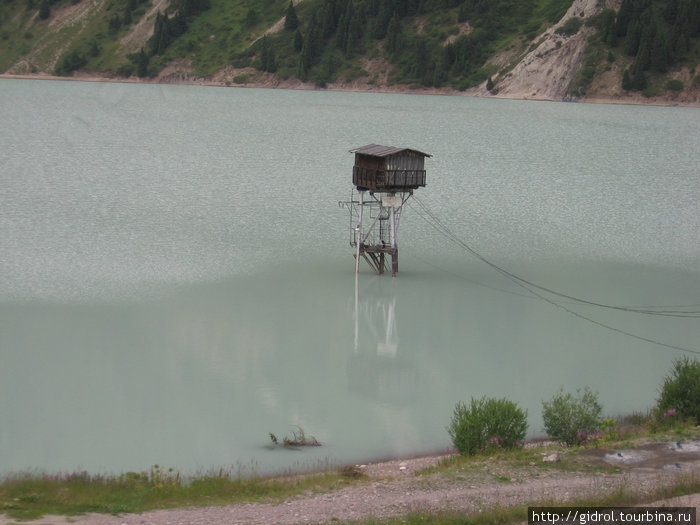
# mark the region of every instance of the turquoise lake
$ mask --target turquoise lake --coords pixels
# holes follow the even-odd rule
[[[541,407],[562,386],[570,392],[587,385],[598,392],[606,417],[650,409],[675,358],[700,353],[700,109],[554,103],[432,96],[17,80],[0,80],[0,435],[0,471],[121,473],[162,465],[190,473],[221,467],[243,472],[271,473],[447,450],[451,444],[446,429],[456,402],[482,396],[508,397],[528,410],[530,436],[542,435]],[[375,276],[364,262],[355,277],[349,213],[338,204],[352,198],[352,149],[372,143],[414,148],[433,155],[426,160],[427,182],[408,202],[401,216],[399,276]],[[269,449],[269,433],[291,436],[298,426],[324,445],[298,451]],[[568,297],[518,285],[481,259],[512,274]],[[582,304],[570,298],[624,309]]]

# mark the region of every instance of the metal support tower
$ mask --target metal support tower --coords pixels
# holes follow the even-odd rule
[[[403,191],[357,191],[359,197],[355,198],[355,189],[350,201],[338,203],[342,206],[349,208],[351,225],[350,245],[355,248],[355,273],[359,273],[359,263],[360,257],[364,258],[373,270],[378,274],[382,274],[387,270],[386,261],[387,254],[391,257],[391,272],[394,277],[398,271],[398,236],[401,212],[405,203],[414,191],[410,189]]]

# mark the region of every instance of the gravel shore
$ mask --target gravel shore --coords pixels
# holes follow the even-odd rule
[[[700,439],[689,443],[683,450],[678,450],[673,443],[649,443],[624,451],[594,449],[585,455],[587,466],[579,471],[543,468],[535,463],[514,467],[512,463],[494,458],[485,458],[466,470],[423,472],[427,468],[437,464],[447,456],[433,456],[391,461],[357,466],[365,475],[364,481],[340,483],[338,489],[321,493],[305,493],[280,503],[250,503],[225,506],[159,510],[141,514],[109,515],[91,514],[69,518],[49,516],[28,523],[35,525],[59,525],[69,523],[84,525],[171,525],[258,524],[297,525],[400,516],[417,511],[439,512],[444,511],[472,514],[495,508],[534,503],[560,505],[583,498],[601,496],[623,489],[629,493],[648,495],[660,487],[671,485],[682,476],[697,478],[700,473]],[[699,506],[700,493],[654,504],[658,505]],[[617,466],[617,470],[589,468],[597,465]],[[14,523],[9,519],[0,517],[0,525]],[[541,457],[552,455],[544,450]]]

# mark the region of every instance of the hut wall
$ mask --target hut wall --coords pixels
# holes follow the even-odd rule
[[[400,156],[387,157],[386,168],[388,170],[424,170],[424,157],[415,155],[404,154]]]
[[[356,186],[367,188],[371,190],[416,188],[420,186],[425,186],[424,156],[410,152],[403,152],[399,155],[383,157],[356,154],[355,163],[353,170],[353,182]]]

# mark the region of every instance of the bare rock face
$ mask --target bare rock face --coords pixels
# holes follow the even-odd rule
[[[567,12],[558,23],[550,27],[536,39],[536,47],[527,53],[525,57],[506,75],[497,79],[498,97],[549,100],[561,100],[567,97],[568,87],[583,59],[587,39],[593,30],[584,26],[575,34],[570,36],[559,34],[555,31],[573,17],[587,18],[596,14],[606,6],[597,0],[575,0]]]

